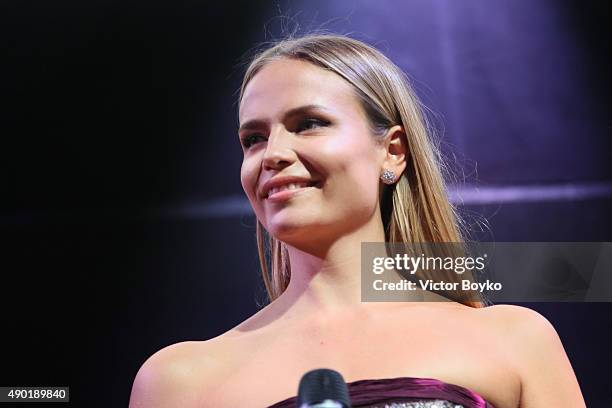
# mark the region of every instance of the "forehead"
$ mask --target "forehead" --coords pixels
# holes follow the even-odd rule
[[[339,114],[355,115],[361,113],[361,107],[351,85],[337,74],[305,61],[300,60],[280,59],[267,64],[255,75],[246,87],[240,106],[239,115],[241,122],[252,119],[281,116],[284,111],[300,106],[314,104],[321,105]]]

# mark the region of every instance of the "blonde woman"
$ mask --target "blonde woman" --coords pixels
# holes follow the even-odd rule
[[[208,341],[177,343],[158,352],[147,360],[134,379],[130,407],[295,407],[297,385],[304,372],[324,366],[339,371],[347,381],[354,406],[383,406],[396,401],[398,407],[435,406],[516,408],[585,407],[575,375],[554,327],[543,317],[530,309],[503,305],[485,307],[483,301],[456,301],[452,298],[426,292],[425,302],[362,302],[360,286],[360,251],[362,242],[458,242],[462,240],[457,216],[448,201],[437,153],[429,135],[420,104],[401,70],[375,48],[349,37],[334,35],[310,35],[278,42],[255,57],[248,68],[241,89],[239,109],[239,138],[244,152],[241,182],[258,220],[257,238],[263,273],[271,303],[240,325]],[[270,266],[266,258],[268,248],[271,253]]]

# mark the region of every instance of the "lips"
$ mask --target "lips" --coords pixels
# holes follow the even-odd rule
[[[300,182],[298,183],[291,183],[276,187],[271,188],[268,193],[268,197],[276,193],[288,190],[295,190],[301,188],[310,187],[311,183],[304,182]]]
[[[279,191],[274,193],[270,193],[268,197],[265,200],[271,203],[279,204],[284,203],[291,200],[296,197],[306,194],[311,191],[317,187],[311,186],[307,186],[305,187],[279,190]]]
[[[264,199],[268,199],[272,195],[280,192],[287,191],[297,190],[308,187],[312,187],[317,185],[317,181],[303,178],[287,176],[280,177],[276,177],[265,182],[261,190],[261,197]]]

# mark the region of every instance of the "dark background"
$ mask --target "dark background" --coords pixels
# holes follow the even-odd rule
[[[303,32],[322,28],[351,35],[379,47],[412,77],[416,90],[430,110],[444,151],[458,176],[452,185],[453,195],[478,239],[502,241],[612,241],[612,177],[609,111],[610,79],[610,7],[603,2],[553,1],[303,1],[260,2],[62,1],[3,1],[0,5],[0,38],[4,60],[0,67],[2,104],[0,114],[2,198],[0,226],[4,240],[0,278],[1,320],[0,385],[70,385],[72,407],[127,406],[132,380],[145,359],[160,348],[179,341],[205,339],[222,333],[254,313],[265,298],[256,256],[254,219],[240,185],[239,174],[242,154],[237,138],[236,99],[246,53],[257,44],[291,31]],[[527,304],[548,318],[558,329],[589,407],[605,407],[612,398],[608,369],[612,364],[608,338],[612,335],[611,303]]]

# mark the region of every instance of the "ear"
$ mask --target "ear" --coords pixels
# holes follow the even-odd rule
[[[382,165],[381,173],[385,169],[393,171],[396,176],[397,181],[406,168],[409,155],[407,135],[405,133],[401,125],[395,125],[388,129],[387,134],[384,139],[385,155]]]

